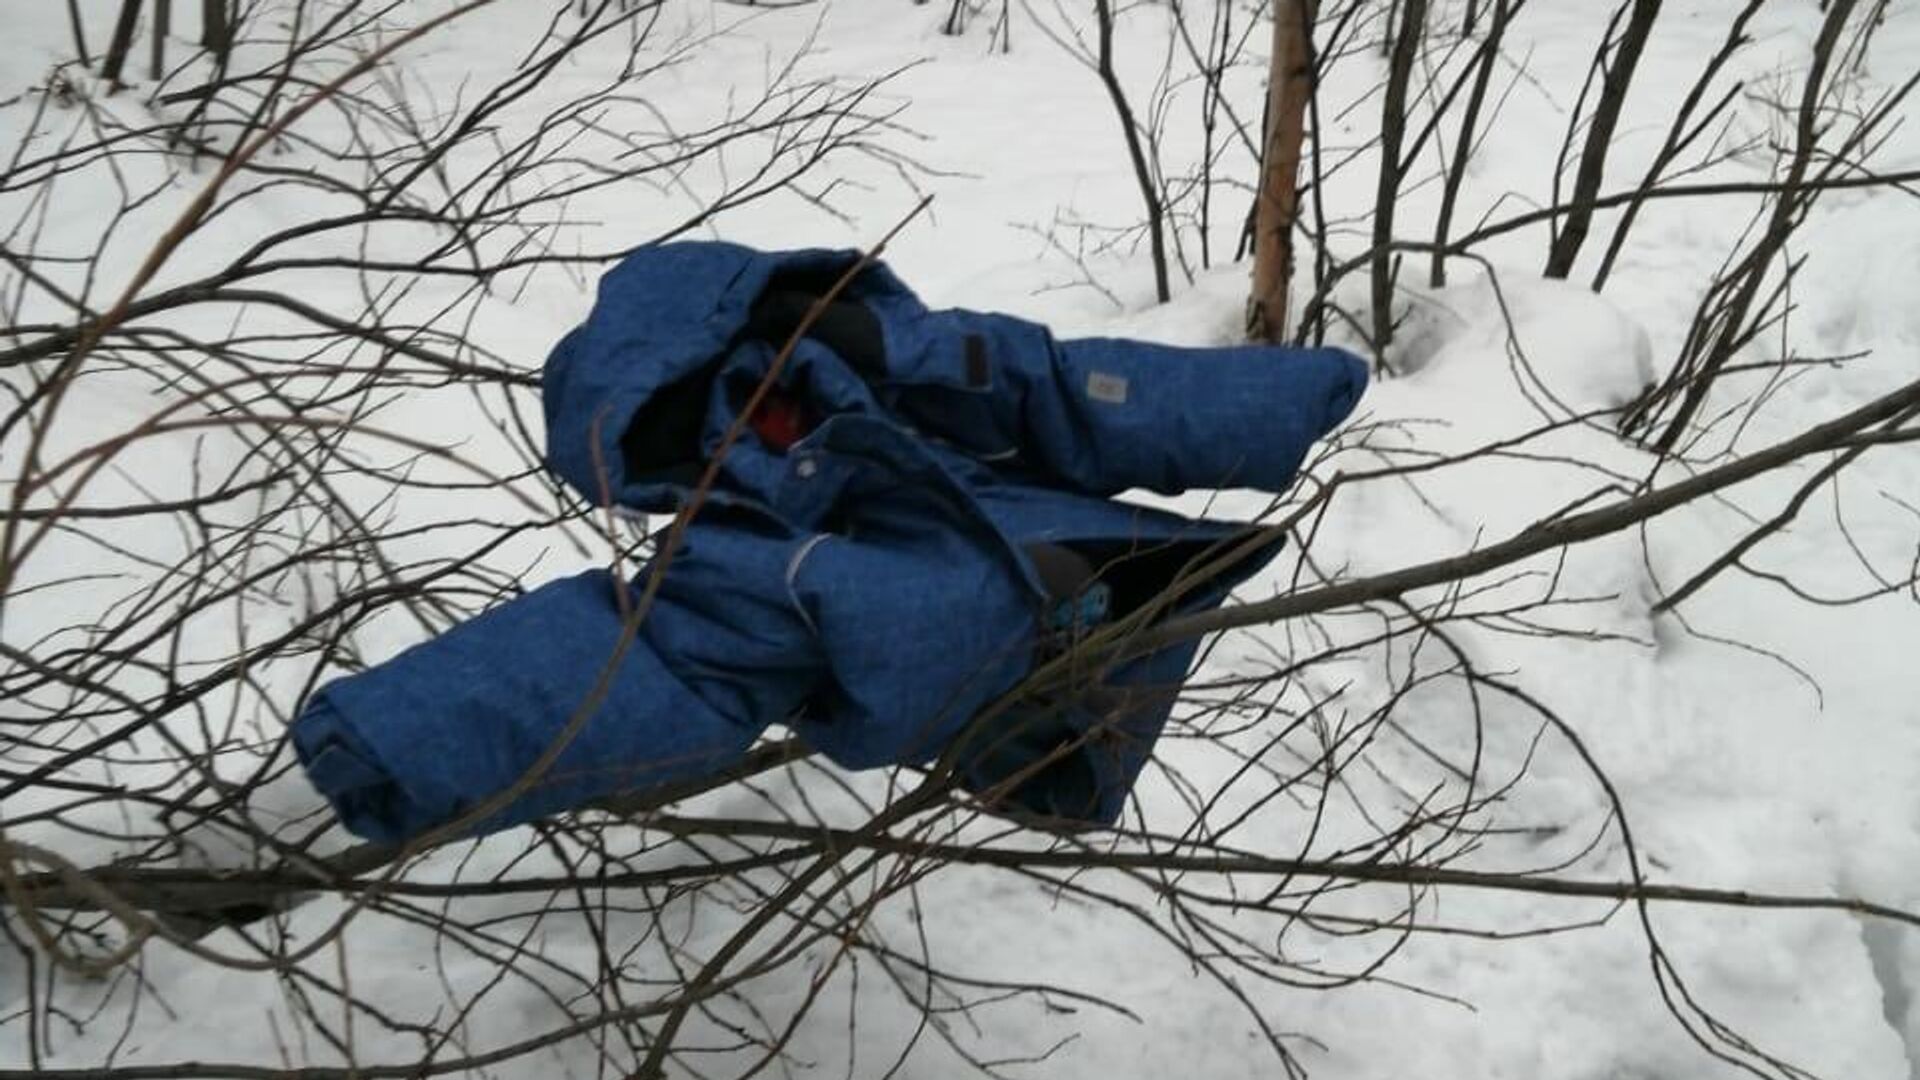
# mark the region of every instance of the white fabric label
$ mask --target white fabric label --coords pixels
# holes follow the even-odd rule
[[[1097,371],[1089,373],[1086,386],[1086,392],[1089,399],[1104,403],[1118,405],[1127,403],[1130,382],[1123,376]]]

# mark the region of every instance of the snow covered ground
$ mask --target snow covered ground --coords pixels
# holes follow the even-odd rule
[[[1541,636],[1492,620],[1453,628],[1478,666],[1552,704],[1612,779],[1651,878],[1688,885],[1874,900],[1920,911],[1920,709],[1913,690],[1920,610],[1910,589],[1845,606],[1816,603],[1765,577],[1726,574],[1669,615],[1650,607],[1786,502],[1820,462],[1814,460],[1524,569],[1557,575],[1561,596],[1592,598],[1540,616],[1579,635]],[[1237,1076],[1275,1068],[1249,1007],[1323,1080],[1411,1076],[1648,1080],[1737,1074],[1704,1053],[1663,1009],[1635,911],[1608,902],[1445,888],[1420,899],[1422,921],[1473,931],[1411,935],[1370,982],[1324,991],[1249,980],[1223,987],[1130,914],[985,868],[951,867],[875,917],[963,974],[1080,988],[1132,1011],[1022,997],[943,1018],[951,1039],[1015,1077]],[[890,246],[887,260],[932,303],[1011,311],[1057,329],[1207,345],[1235,340],[1246,290],[1245,265],[1216,265],[1155,307],[1144,246],[1072,258],[1041,235],[1062,219],[1125,227],[1140,219],[1139,198],[1104,88],[1039,27],[1065,32],[1058,9],[1014,7],[1010,52],[988,47],[992,9],[958,37],[939,33],[946,7],[897,0],[823,0],[789,8],[669,4],[662,27],[712,36],[651,82],[651,105],[689,125],[802,50],[798,71],[860,79],[908,66],[879,91],[899,125],[874,139],[920,166],[903,172],[884,156],[834,158],[836,217],[799,198],[767,199],[721,217],[711,234],[767,247],[870,244],[930,191],[935,203]],[[1402,281],[1414,307],[1391,362],[1318,474],[1376,467],[1393,452],[1457,453],[1534,429],[1546,412],[1617,407],[1675,355],[1702,290],[1759,203],[1688,199],[1650,205],[1604,295],[1539,278],[1546,234],[1523,229],[1480,248],[1499,276],[1457,261],[1449,287],[1427,290],[1411,256]],[[1653,924],[1699,1002],[1776,1055],[1833,1080],[1920,1077],[1920,930],[1833,913],[1655,905]],[[1906,189],[1831,193],[1802,230],[1795,318],[1752,357],[1870,355],[1780,382],[1738,435],[1741,450],[1771,445],[1920,374],[1920,208]],[[1403,482],[1363,485],[1337,498],[1311,552],[1315,566],[1361,574],[1446,556],[1506,537],[1614,480],[1645,476],[1653,459],[1599,427],[1574,425],[1528,444],[1527,456],[1484,456]],[[48,1069],[188,1061],[336,1064],[342,1055],[306,1033],[283,983],[211,967],[158,943],[139,962],[149,1003],[123,1016],[128,987],[61,981],[54,1000],[89,1024],[55,1024]],[[1466,696],[1455,687],[1405,702],[1406,739],[1384,738],[1369,752],[1380,773],[1414,784],[1433,770],[1411,737],[1451,755],[1483,752],[1490,775],[1528,767],[1483,846],[1462,865],[1494,871],[1568,863],[1565,876],[1619,881],[1627,869],[1613,833],[1590,849],[1608,804],[1580,755],[1519,708],[1489,704],[1480,746]],[[1876,570],[1906,575],[1920,544],[1920,453],[1899,445],[1869,451],[1749,562],[1821,597],[1871,591]],[[1547,199],[1556,149],[1609,5],[1537,0],[1514,28],[1512,91],[1482,150],[1459,218]],[[444,1020],[498,973],[479,953],[445,948],[428,927],[367,915],[308,964],[403,1018]],[[833,981],[777,1067],[793,1075],[888,1076],[920,1018],[877,970]],[[1679,96],[1739,5],[1725,0],[1669,2],[1625,118],[1611,177],[1637,178]],[[487,302],[469,334],[530,370],[590,301],[586,284],[556,270]],[[503,4],[405,50],[405,77],[445,99],[500,64],[524,8]],[[607,249],[669,228],[715,177],[703,169],[682,190],[583,197],[565,239]],[[507,980],[456,1025],[466,1053],[537,1036],[565,1022],[565,995]],[[1757,88],[1803,67],[1817,5],[1767,3],[1734,67]],[[1147,825],[1174,833],[1193,817],[1169,774],[1223,782],[1233,759],[1192,738],[1169,740],[1138,801]],[[65,46],[65,11],[46,3],[0,41],[0,102],[35,86]],[[1328,121],[1328,154],[1371,139],[1383,62],[1369,50],[1334,67],[1324,101],[1363,104]],[[1301,692],[1339,688],[1356,716],[1422,658],[1400,643],[1311,675]],[[1297,807],[1282,802],[1239,825],[1236,843],[1269,854],[1328,854],[1364,823],[1336,820],[1309,842]],[[431,396],[390,405],[387,422],[490,458],[480,407]],[[1296,627],[1231,633],[1196,677],[1200,682],[1269,669],[1303,644]],[[1895,0],[1862,78],[1882,87],[1906,79],[1920,53],[1920,4]],[[500,1076],[598,1076],[626,1051],[583,1036],[485,1071]],[[1130,9],[1117,43],[1130,88],[1148,95],[1169,37],[1164,6]],[[558,917],[503,922],[503,945],[590,967],[595,944],[582,922]],[[83,584],[8,606],[5,640],[22,644],[90,609]],[[419,880],[478,879],[521,855],[524,836],[436,854],[413,872]],[[1362,155],[1332,185],[1329,217],[1356,220],[1372,203],[1373,163]],[[710,948],[740,915],[716,904],[675,909],[684,949]],[[420,1043],[362,1020],[353,1027],[361,1063],[418,1061]],[[1380,955],[1385,942],[1316,935],[1302,961],[1341,971]],[[543,579],[588,561],[564,546],[528,540],[497,556]],[[941,1039],[922,1039],[893,1076],[978,1075]],[[756,982],[748,1000],[780,1019],[811,990],[801,968]],[[834,784],[806,769],[772,784],[774,802],[836,801]],[[420,626],[395,618],[371,625],[358,643],[374,659],[419,638]],[[107,842],[52,831],[34,838],[84,866],[115,854]],[[1431,183],[1407,192],[1398,215],[1408,236],[1427,234],[1439,193]],[[1177,501],[1192,512],[1253,517],[1266,498],[1231,492]],[[0,1018],[27,1003],[21,958],[0,951]],[[104,390],[85,406],[104,431],[147,406]],[[35,580],[56,580],[102,556],[76,546],[44,555]],[[343,902],[322,898],[290,917],[296,941],[333,923]],[[1878,153],[1885,169],[1920,167],[1920,136],[1902,129]],[[209,230],[207,266],[262,226],[243,217]],[[1773,158],[1757,151],[1717,166],[1710,179],[1765,180]],[[516,897],[453,900],[468,920],[525,911]],[[1256,64],[1227,80],[1243,116],[1260,114]],[[1741,129],[1761,133],[1783,123],[1761,99],[1735,104]],[[0,1026],[0,1069],[25,1069],[25,1045],[17,1022]],[[1390,911],[1408,897],[1386,886],[1329,910]],[[108,277],[128,274],[152,231],[128,230]],[[704,807],[720,814],[765,812],[758,795],[718,794]],[[1172,115],[1164,153],[1184,161],[1198,136]],[[520,513],[506,495],[466,492],[476,516]],[[140,462],[162,490],[179,460],[163,448]],[[583,61],[541,91],[557,96],[597,78]],[[291,777],[273,793],[294,814],[316,799]],[[1539,591],[1537,576],[1473,600],[1480,607]],[[23,103],[0,111],[0,150],[11,150]],[[92,237],[82,204],[48,228]],[[731,1076],[752,1056],[715,1054],[699,1067]],[[1288,585],[1277,571],[1243,590],[1254,600]],[[27,792],[3,811],[14,817],[55,797]],[[1221,264],[1237,230],[1216,226],[1211,248]],[[637,945],[651,927],[615,924],[606,933]],[[1326,632],[1365,636],[1365,619],[1328,622]],[[262,673],[291,706],[298,679]],[[1336,243],[1349,254],[1368,242],[1349,224]],[[190,245],[170,273],[189,274],[203,254]],[[1508,941],[1524,929],[1597,923]]]

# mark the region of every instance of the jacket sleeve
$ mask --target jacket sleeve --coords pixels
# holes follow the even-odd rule
[[[1139,486],[1168,494],[1192,488],[1245,487],[1277,492],[1289,487],[1310,446],[1348,416],[1366,387],[1367,369],[1360,359],[1340,349],[1254,346],[1191,348],[1103,338],[1056,341],[1043,327],[1007,316],[957,310],[930,313],[908,377],[944,384],[944,390],[916,411],[924,424],[962,428],[961,444],[981,457],[1015,456],[1068,486],[1101,495]]]
[[[811,630],[789,602],[784,578],[794,542],[695,526],[636,633],[622,646],[624,609],[638,603],[642,590],[600,569],[561,579],[497,606],[376,666],[322,686],[291,727],[292,744],[310,779],[349,830],[375,842],[396,843],[457,818],[507,789],[522,788],[514,799],[467,830],[481,835],[611,796],[716,773],[736,763],[766,726],[791,714],[821,679],[824,666]],[[549,748],[571,736],[544,772],[529,776]]]

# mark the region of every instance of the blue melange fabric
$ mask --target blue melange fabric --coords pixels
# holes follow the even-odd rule
[[[292,728],[296,752],[350,830],[392,842],[454,818],[515,783],[565,731],[574,737],[522,794],[469,830],[487,832],[651,785],[711,773],[737,760],[770,724],[788,724],[816,749],[849,769],[932,761],[980,710],[1021,681],[1042,654],[1050,600],[1026,551],[1036,543],[1068,545],[1111,574],[1122,607],[1173,580],[1187,560],[1240,533],[1238,527],[1125,505],[1108,497],[1128,489],[1249,488],[1284,491],[1312,444],[1347,416],[1366,386],[1365,364],[1342,350],[1250,346],[1196,349],[1111,339],[1055,340],[1043,326],[1001,314],[928,309],[881,263],[861,271],[846,295],[878,317],[885,365],[857,367],[820,340],[801,339],[780,379],[787,394],[809,402],[820,422],[784,453],[747,434],[724,459],[719,482],[666,573],[656,602],[622,647],[622,616],[642,587],[597,570],[554,582],[316,694]],[[744,334],[752,304],[772,282],[829,277],[859,258],[854,251],[763,252],[721,242],[655,246],[628,257],[604,277],[590,318],[556,345],[543,374],[549,465],[579,493],[647,512],[675,511],[690,497],[684,482],[627,470],[621,438],[650,396],[685,378],[711,379],[700,440],[709,456],[774,358],[777,345]],[[1084,689],[1010,708],[961,756],[962,785],[1024,810],[1096,824],[1114,821],[1166,720],[1197,643],[1184,643],[1084,677]],[[1177,612],[1208,608],[1273,555],[1272,546],[1180,600]]]

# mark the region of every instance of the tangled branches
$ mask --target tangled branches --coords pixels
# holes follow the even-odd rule
[[[519,326],[520,312],[568,303],[595,264],[764,199],[832,210],[838,190],[822,163],[855,156],[911,175],[886,77],[844,84],[775,64],[759,94],[706,103],[676,68],[721,35],[674,28],[664,4],[558,5],[544,24],[479,3],[406,28],[397,5],[298,2],[249,12],[235,42],[175,67],[134,105],[72,69],[11,108],[32,116],[0,183],[7,211],[4,457],[11,468],[0,552],[0,868],[19,1010],[0,1022],[24,1052],[0,1076],[422,1077],[590,1061],[619,1075],[750,1075],[844,1061],[848,1071],[891,1076],[931,1059],[1003,1076],[1109,1024],[1155,1023],[1076,962],[1075,927],[1126,927],[1144,984],[1174,968],[1232,1002],[1283,1071],[1300,1076],[1316,1041],[1275,1021],[1277,995],[1365,985],[1444,995],[1434,978],[1406,982],[1394,961],[1423,939],[1549,937],[1632,913],[1662,1000],[1706,1050],[1762,1076],[1800,1075],[1696,997],[1654,911],[1663,903],[1842,912],[1910,926],[1914,913],[1846,895],[1704,887],[1668,878],[1593,744],[1592,713],[1502,666],[1493,641],[1566,649],[1652,648],[1652,620],[1736,569],[1848,463],[1920,436],[1920,384],[1910,383],[1758,449],[1705,465],[1620,445],[1610,433],[1632,405],[1561,407],[1514,337],[1515,374],[1546,419],[1493,441],[1438,450],[1394,420],[1360,424],[1314,466],[1300,492],[1252,512],[1251,546],[1287,537],[1289,553],[1237,604],[1212,615],[1168,619],[1168,607],[1235,560],[1227,550],[1196,562],[1175,589],[1036,673],[1002,704],[1059,693],[1103,667],[1170,641],[1213,635],[1169,741],[1121,828],[1083,834],[1004,814],[948,784],[948,763],[850,777],[774,740],[733,773],[683,788],[645,791],[510,834],[393,849],[349,844],[293,771],[283,730],[311,689],[517,593],[567,561],[648,559],[661,546],[571,500],[538,465],[534,361],[551,344]],[[1393,284],[1399,255],[1455,260],[1574,211],[1556,204],[1456,231],[1449,223],[1484,107],[1497,111],[1499,39],[1529,5],[1495,5],[1486,43],[1423,36],[1415,4],[1390,38],[1372,5],[1326,4],[1318,64],[1364,56],[1371,33],[1400,44],[1401,108],[1437,110],[1397,142],[1389,199],[1442,139],[1445,102],[1467,102],[1433,242],[1331,219],[1320,194],[1353,157],[1312,148],[1315,293],[1301,332],[1401,325],[1392,313],[1341,310],[1343,277]],[[1224,86],[1253,27],[1228,5],[1205,30],[1169,26],[1204,70],[1206,168],[1184,176],[1156,165],[1167,108],[1127,116],[1143,196],[1162,199],[1165,252],[1194,272],[1211,261],[1216,150],[1259,145]],[[1626,586],[1586,572],[1595,551],[1737,489],[1797,469],[1795,499],[1666,590],[1645,579],[1644,622],[1608,620]],[[1555,498],[1414,561],[1368,564],[1342,536],[1401,491],[1418,501],[1491,465],[1553,469]],[[426,88],[455,84],[393,64],[467,30],[516,36],[517,59],[437,102]],[[166,1040],[165,1021],[215,1009],[167,993],[215,977],[258,1001],[213,1054]],[[1887,178],[1844,165],[1854,144],[1758,191],[1783,200]],[[1707,194],[1668,180],[1666,151],[1646,183],[1623,193],[1576,185],[1585,212]],[[1720,292],[1752,301],[1713,325],[1752,325],[1766,310],[1745,280]],[[1498,896],[1562,899],[1545,924]],[[1877,595],[1915,590],[1912,569],[1884,573]],[[1690,371],[1729,374],[1711,345]]]

